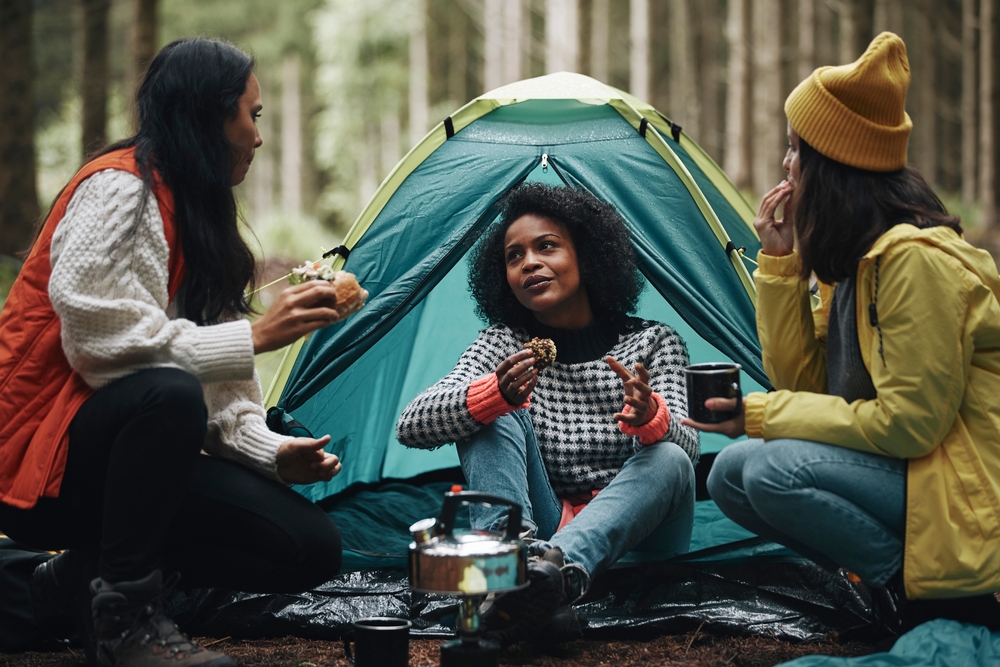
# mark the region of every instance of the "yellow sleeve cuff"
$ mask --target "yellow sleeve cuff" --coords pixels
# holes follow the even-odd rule
[[[769,398],[768,393],[758,392],[747,394],[744,398],[744,423],[746,435],[751,438],[764,438],[763,427],[764,416]]]
[[[797,250],[785,256],[773,256],[765,254],[761,251],[757,255],[758,268],[755,270],[766,275],[770,275],[786,277],[797,277],[801,269],[801,260]]]

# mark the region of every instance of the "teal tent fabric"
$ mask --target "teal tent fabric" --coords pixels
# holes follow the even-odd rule
[[[744,366],[747,391],[767,385],[756,337],[754,306],[728,256],[684,184],[643,137],[612,106],[568,100],[531,100],[494,109],[462,129],[426,157],[401,183],[352,250],[344,265],[370,293],[366,307],[348,320],[313,335],[300,351],[278,404],[316,434],[331,433],[334,442],[330,449],[344,459],[344,471],[330,482],[297,489],[317,501],[355,484],[374,482],[386,477],[403,478],[456,464],[453,448],[408,453],[394,438],[395,421],[407,401],[449,371],[483,324],[475,320],[467,290],[463,257],[497,216],[496,203],[508,189],[529,178],[585,188],[616,206],[627,222],[640,258],[641,269],[651,286],[644,300],[650,316],[677,327],[691,347],[704,346],[696,361],[732,359]],[[750,228],[679,144],[671,147],[695,178],[733,243],[754,257],[760,246]]]
[[[918,626],[898,639],[890,651],[851,658],[834,657],[817,655],[804,657],[783,663],[779,667],[992,667],[1000,665],[1000,633],[992,633],[983,626],[965,624],[950,620],[938,619]]]

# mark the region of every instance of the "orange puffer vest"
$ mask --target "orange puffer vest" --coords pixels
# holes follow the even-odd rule
[[[93,391],[71,367],[62,349],[60,323],[48,295],[48,285],[51,273],[50,248],[53,234],[78,186],[89,176],[106,169],[118,169],[141,177],[134,158],[134,147],[108,153],[84,165],[60,194],[14,284],[0,315],[0,501],[19,508],[32,508],[40,497],[57,497],[63,477],[68,449],[68,428],[78,409]],[[170,252],[168,293],[172,301],[183,279],[183,259],[174,222],[172,194],[157,176],[153,187]]]

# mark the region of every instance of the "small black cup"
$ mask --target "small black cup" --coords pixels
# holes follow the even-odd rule
[[[711,424],[724,422],[737,417],[742,409],[742,393],[740,387],[740,364],[728,363],[706,363],[696,364],[685,367],[689,418],[697,422]],[[709,410],[705,405],[705,400],[716,397],[727,398],[737,398],[736,409],[725,411]]]
[[[409,667],[409,630],[412,624],[407,619],[386,617],[372,617],[358,620],[352,624],[352,628],[344,638],[344,647],[345,655],[349,663],[358,667]],[[356,656],[352,655],[351,645],[353,639]]]

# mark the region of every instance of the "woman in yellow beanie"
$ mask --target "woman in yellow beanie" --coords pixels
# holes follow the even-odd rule
[[[900,585],[908,598],[971,598],[951,603],[908,603],[912,623],[933,613],[1000,627],[1000,608],[989,594],[1000,589],[1000,282],[993,258],[963,241],[958,219],[950,215],[919,173],[906,165],[907,141],[912,124],[903,107],[910,76],[904,43],[895,34],[881,33],[854,64],[816,69],[785,101],[790,146],[783,164],[789,177],[764,196],[755,224],[763,244],[755,277],[758,293],[758,328],[764,364],[776,392],[748,394],[741,417],[715,426],[685,422],[699,429],[751,437],[720,452],[707,483],[722,511],[740,524],[821,563],[849,569],[871,585]],[[818,277],[820,300],[814,308],[809,285],[810,275]],[[708,408],[731,409],[735,401],[708,399]],[[787,215],[777,220],[775,210],[784,202]]]

